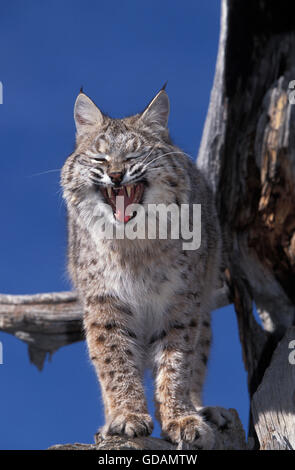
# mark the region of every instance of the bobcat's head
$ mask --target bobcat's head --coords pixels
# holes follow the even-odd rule
[[[90,98],[82,92],[78,95],[75,105],[74,114],[77,132],[76,137],[76,148],[73,154],[69,156],[62,170],[62,184],[68,208],[73,213],[80,216],[86,224],[90,221],[91,217],[99,211],[105,218],[108,224],[127,224],[137,212],[128,212],[127,207],[133,204],[139,204],[146,208],[148,204],[166,204],[187,202],[187,182],[183,166],[186,158],[178,148],[174,147],[170,140],[167,125],[169,110],[169,101],[167,93],[162,89],[150,103],[142,113],[122,119],[113,119],[103,114]],[[117,200],[121,201],[118,208]]]

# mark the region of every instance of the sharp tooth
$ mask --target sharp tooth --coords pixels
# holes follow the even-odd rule
[[[108,186],[107,187],[107,192],[110,199],[112,196],[112,188]]]
[[[131,194],[131,190],[132,190],[130,185],[127,185],[126,188],[126,190],[127,192],[129,198]]]

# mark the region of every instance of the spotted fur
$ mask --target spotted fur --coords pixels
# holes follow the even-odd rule
[[[78,96],[75,107],[75,118],[77,130],[77,143],[75,151],[67,159],[62,171],[62,185],[68,211],[69,230],[68,253],[70,275],[84,305],[84,323],[89,352],[100,382],[104,402],[106,422],[101,431],[103,435],[112,434],[124,434],[130,436],[148,435],[152,430],[152,420],[148,413],[142,381],[144,367],[152,367],[155,379],[155,398],[158,418],[165,436],[173,442],[187,441],[199,447],[212,448],[214,441],[213,431],[202,413],[201,391],[207,364],[211,338],[210,315],[212,293],[215,286],[220,259],[220,233],[211,193],[202,175],[190,158],[171,142],[167,127],[169,104],[167,93],[162,89],[143,113],[122,119],[112,119],[104,115],[83,92]],[[119,239],[107,240],[98,238],[92,219],[97,210],[106,218],[107,224],[119,225],[110,206],[105,207],[103,193],[113,182],[110,175],[121,173],[121,186],[140,183],[144,184],[142,207],[152,203],[202,205],[202,237],[200,249],[192,251],[183,251],[182,240],[173,239],[135,240]]]

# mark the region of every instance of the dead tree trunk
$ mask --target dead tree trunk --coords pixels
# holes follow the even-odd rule
[[[295,78],[295,7],[293,0],[222,0],[221,32],[214,84],[197,163],[207,175],[214,192],[224,238],[224,271],[225,287],[216,294],[216,309],[233,301],[237,316],[245,366],[247,370],[251,407],[250,433],[260,449],[295,449],[295,360],[290,360],[291,347],[295,348],[295,330],[294,325],[295,299],[295,106],[290,84]],[[52,353],[61,346],[82,339],[81,320],[82,314],[80,305],[74,293],[61,293],[32,296],[0,296],[0,330],[10,332],[28,343],[31,360],[41,369],[47,353]],[[256,305],[261,319],[261,325],[257,323],[253,315],[253,301]],[[235,443],[235,448],[245,445]],[[228,444],[219,444],[223,449]],[[155,445],[150,443],[140,445]]]
[[[236,310],[245,366],[248,372],[248,380],[252,409],[250,433],[255,437],[255,428],[261,448],[295,448],[294,430],[295,420],[295,376],[292,367],[288,362],[288,339],[294,338],[295,283],[295,109],[289,85],[295,78],[295,39],[294,2],[287,0],[222,0],[221,35],[214,83],[197,164],[207,174],[213,188],[224,237],[224,255],[225,275]],[[253,315],[253,300],[257,307],[263,327],[256,322]],[[280,378],[280,384],[274,384],[270,377],[271,370],[274,379]],[[278,368],[287,375],[281,378]],[[281,393],[274,393],[277,387]]]

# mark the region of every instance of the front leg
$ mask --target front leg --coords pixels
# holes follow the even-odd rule
[[[102,436],[116,434],[125,435],[132,437],[150,434],[153,428],[152,419],[148,414],[142,381],[142,365],[140,348],[137,342],[137,335],[131,325],[134,324],[132,311],[113,297],[102,297],[97,296],[86,299],[86,309],[84,317],[84,324],[90,357],[96,369],[101,386],[105,409],[105,415],[106,421],[104,426],[101,430]]]
[[[198,350],[199,336],[202,320],[202,314],[194,298],[181,296],[183,297],[174,299],[173,306],[170,310],[167,327],[156,337],[152,338],[155,368],[156,387],[155,392],[157,407],[157,415],[161,422],[163,434],[174,443],[178,444],[183,441],[199,448],[209,449],[213,447],[215,438],[212,428],[206,423],[206,419],[197,411],[191,399],[191,390],[195,356]]]

